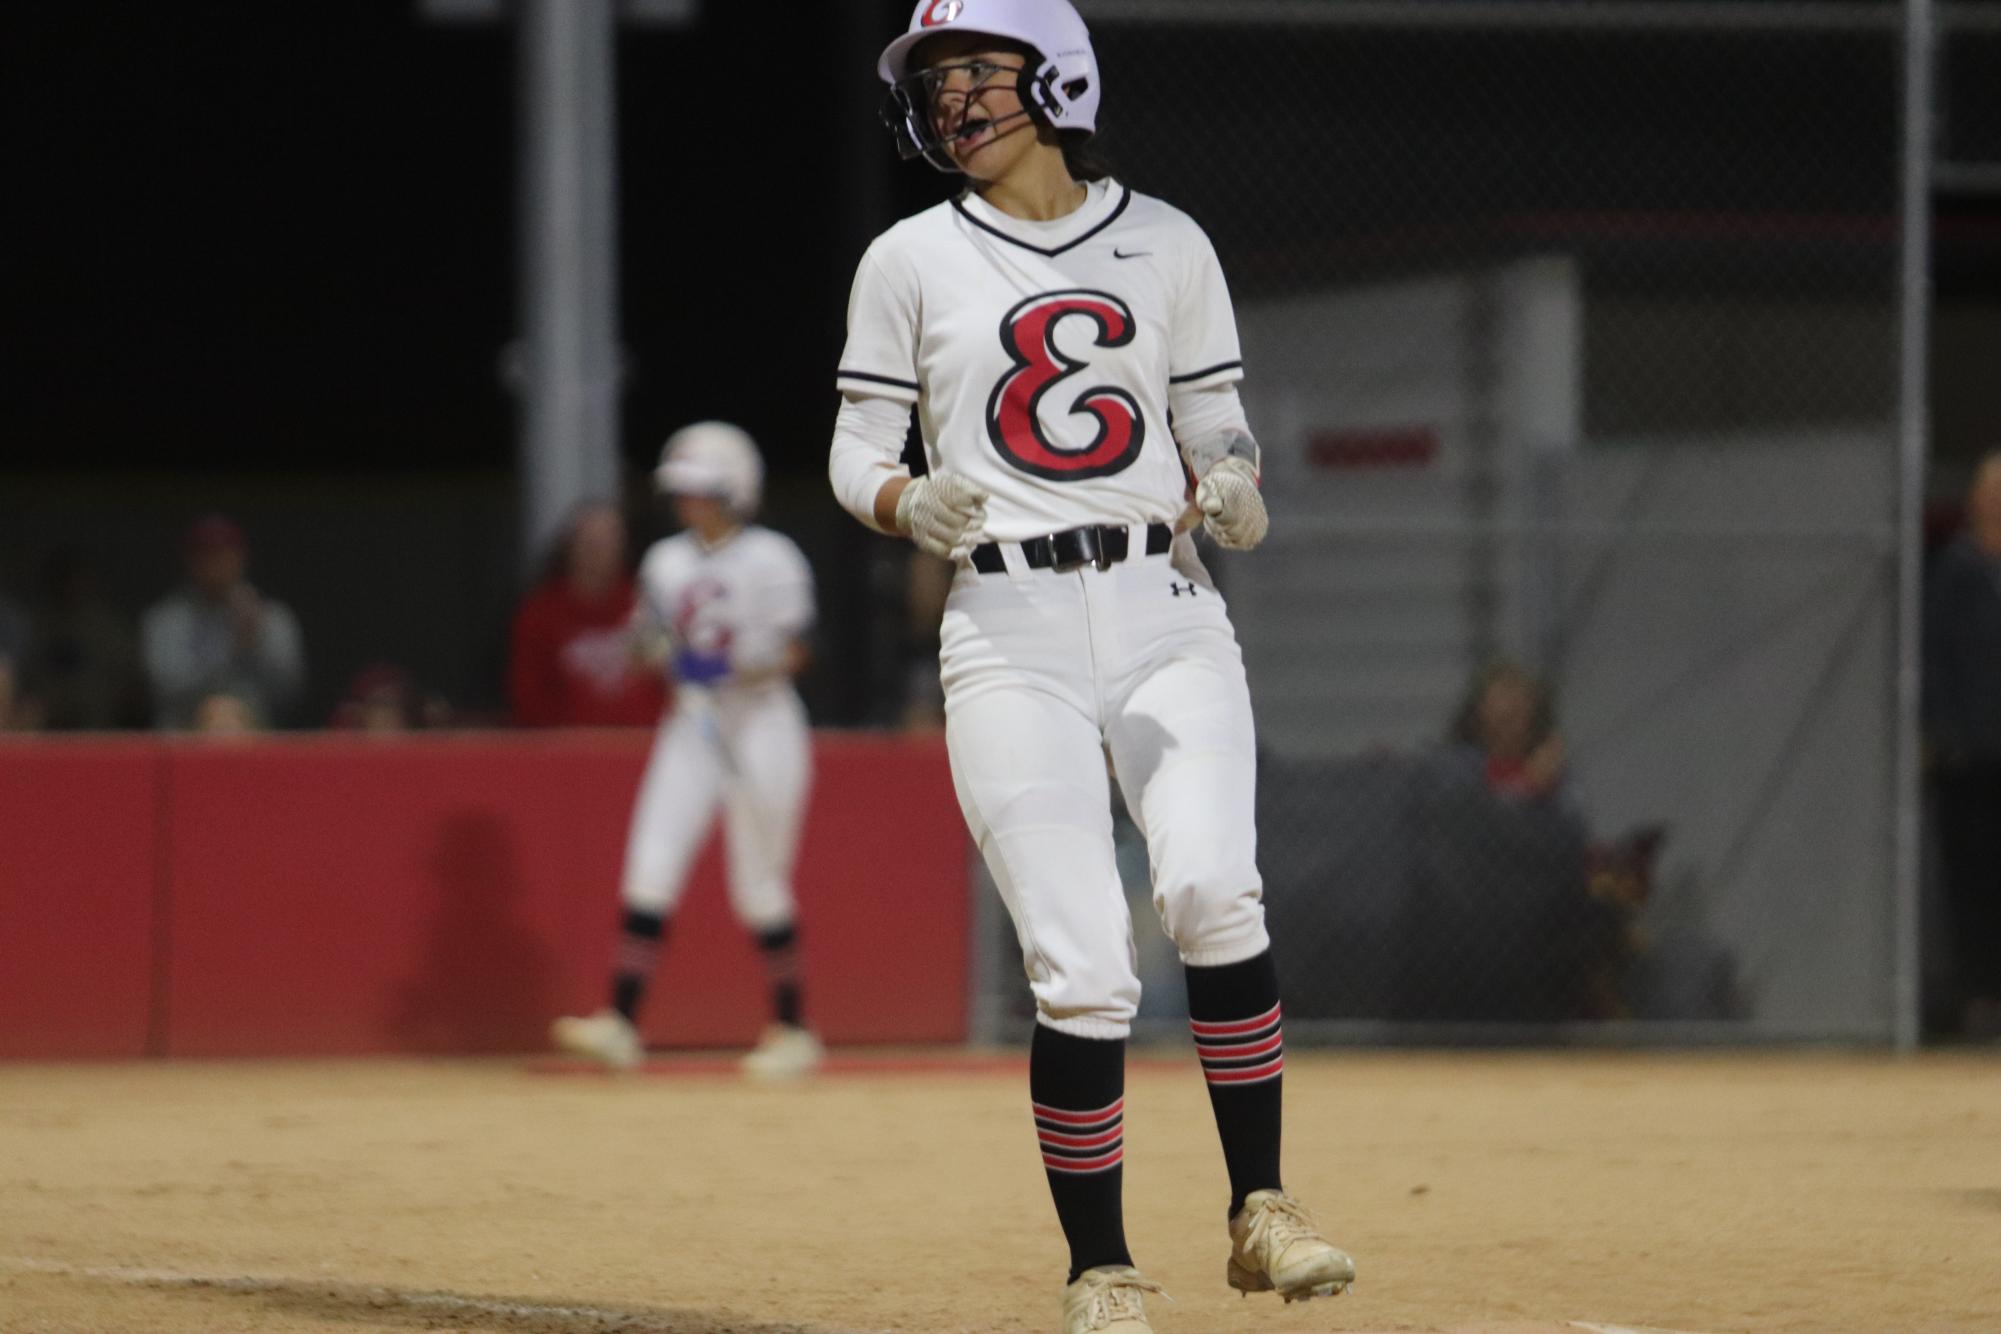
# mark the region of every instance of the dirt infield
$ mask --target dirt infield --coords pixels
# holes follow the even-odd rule
[[[1011,1334],[1052,1329],[1063,1257],[1030,1131],[1020,1062],[942,1054],[932,1059],[852,1057],[807,1087],[743,1086],[715,1061],[668,1062],[621,1080],[531,1061],[0,1066],[0,1331],[10,1334],[402,1333],[413,1330],[684,1334]],[[1954,1331],[2001,1331],[2001,1055],[1334,1054],[1296,1053],[1288,1067],[1288,1181],[1359,1260],[1360,1281],[1347,1297],[1289,1307],[1226,1290],[1221,1166],[1200,1077],[1185,1054],[1136,1059],[1128,1087],[1128,1225],[1138,1260],[1177,1300],[1153,1305],[1159,1334],[1375,1330]]]

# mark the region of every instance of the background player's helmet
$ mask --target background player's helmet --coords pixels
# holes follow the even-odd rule
[[[1019,87],[1021,99],[1035,125],[1065,133],[1094,134],[1101,91],[1099,69],[1085,22],[1067,0],[918,0],[907,31],[889,44],[879,58],[878,73],[892,89],[881,113],[905,159],[921,155],[942,171],[958,172],[930,117],[931,89],[922,70],[913,75],[909,68],[910,51],[927,37],[957,30],[1014,40],[1032,48],[1042,59],[1024,68]]]
[[[764,470],[760,453],[751,437],[738,426],[719,421],[701,421],[681,428],[667,439],[654,475],[657,489],[669,494],[720,497],[738,518],[746,518],[756,511],[761,497]]]

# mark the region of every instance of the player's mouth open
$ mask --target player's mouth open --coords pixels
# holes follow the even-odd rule
[[[980,145],[993,127],[991,120],[984,118],[965,121],[952,137],[955,146],[962,151],[967,151]]]

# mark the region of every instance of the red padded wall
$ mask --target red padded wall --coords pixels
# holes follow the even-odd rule
[[[485,1051],[527,1047],[580,962],[573,908],[617,867],[618,795],[634,765],[629,753],[598,754],[561,742],[474,737],[385,742],[356,738],[177,748],[173,761],[174,835],[169,853],[168,1051],[173,1055]]]
[[[351,739],[176,750],[169,884],[168,1052],[183,1055],[531,1050],[542,1045],[549,1018],[603,1004],[618,918],[617,884],[629,810],[649,742],[644,735],[606,733],[542,737],[429,739],[388,744]],[[822,736],[797,882],[808,1017],[832,1042],[946,1040],[964,1037],[966,844],[940,748],[885,738]],[[672,1045],[745,1044],[766,1018],[766,989],[757,955],[727,910],[714,839],[696,868],[645,1016],[650,1039]],[[893,829],[899,841],[893,853],[880,844]]]
[[[152,1015],[156,872],[162,753],[147,741],[0,742],[0,1058],[137,1056],[146,1052]]]
[[[641,732],[446,735],[378,740],[352,736],[285,737],[238,742],[151,739],[97,742],[28,741],[0,748],[0,1057],[297,1055],[541,1050],[550,1017],[603,1004],[619,912],[617,888],[629,810],[651,738]],[[966,1029],[968,848],[938,741],[822,733],[815,740],[816,779],[797,874],[808,1019],[834,1043],[960,1041]],[[664,1046],[748,1043],[767,1018],[767,991],[757,954],[728,911],[716,838],[697,864],[645,1016],[649,1039]]]

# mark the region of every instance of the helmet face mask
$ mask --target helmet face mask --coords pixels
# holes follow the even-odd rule
[[[883,120],[895,137],[900,157],[906,160],[920,156],[941,171],[955,173],[961,170],[950,151],[950,138],[940,129],[941,112],[948,99],[956,99],[967,108],[980,93],[1010,84],[1021,100],[1023,110],[992,121],[997,127],[1017,115],[1026,114],[1038,130],[1050,127],[1047,118],[1038,112],[1027,71],[1037,61],[1031,52],[1023,65],[1001,65],[979,57],[920,68],[893,84],[880,112]],[[963,72],[966,77],[964,87],[947,89],[951,74]]]
[[[991,38],[999,49],[1021,52],[1025,59],[1014,84],[1024,112],[1037,129],[1089,136],[1095,132],[1100,93],[1098,67],[1087,28],[1068,0],[919,0],[906,32],[890,43],[878,61],[878,74],[890,87],[881,114],[904,160],[921,156],[941,171],[957,174],[961,169],[952,157],[949,143],[938,127],[935,108],[947,74],[983,65],[998,71],[993,62],[968,59],[923,69],[913,67],[912,57],[927,39],[956,32]]]

